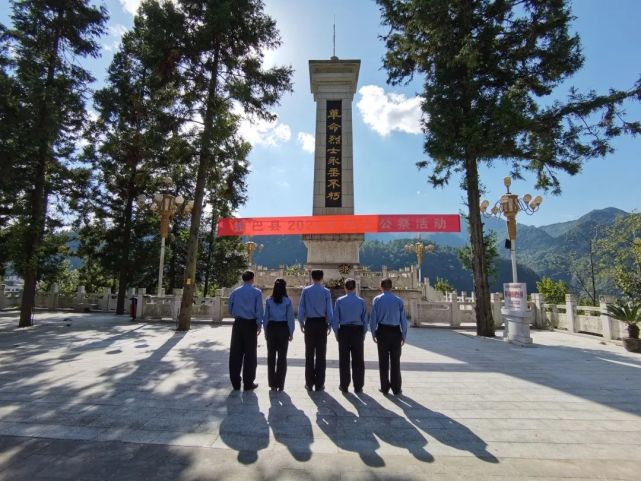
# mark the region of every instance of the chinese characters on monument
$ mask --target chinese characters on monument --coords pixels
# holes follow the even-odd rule
[[[325,156],[326,160],[325,191],[325,207],[342,207],[342,100],[328,100],[326,104],[326,133]]]

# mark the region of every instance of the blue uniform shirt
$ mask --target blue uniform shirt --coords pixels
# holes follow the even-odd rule
[[[335,305],[333,327],[334,332],[337,333],[340,325],[362,325],[364,333],[366,333],[368,329],[368,322],[367,309],[364,300],[356,295],[354,291],[348,291],[347,294],[337,299]]]
[[[371,331],[375,336],[379,324],[394,326],[399,326],[404,341],[406,338],[408,323],[404,311],[404,307],[403,302],[400,298],[388,291],[384,291],[383,293],[375,297],[372,304],[372,308],[370,317]]]
[[[293,308],[291,300],[287,297],[283,297],[282,302],[279,304],[274,301],[270,296],[265,303],[265,311],[263,319],[263,325],[266,329],[269,322],[287,322],[289,330],[290,336],[294,333],[295,326]]]
[[[326,318],[327,325],[331,326],[333,318],[333,312],[330,291],[319,283],[315,283],[304,288],[301,294],[298,310],[298,319],[303,329],[307,318]]]
[[[243,285],[235,289],[231,294],[229,298],[229,311],[235,318],[256,319],[257,327],[260,327],[263,319],[263,310],[262,293],[260,289],[253,287],[252,283],[244,283]]]

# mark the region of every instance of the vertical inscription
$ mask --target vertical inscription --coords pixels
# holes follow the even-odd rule
[[[326,165],[325,188],[325,207],[342,207],[342,100],[328,100],[326,107]]]

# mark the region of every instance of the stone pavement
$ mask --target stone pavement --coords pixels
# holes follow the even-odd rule
[[[554,332],[533,332],[536,348],[517,348],[496,339],[479,339],[471,333],[437,329],[411,329],[402,359],[404,396],[386,397],[379,393],[375,345],[369,335],[366,342],[366,374],[365,395],[341,394],[338,388],[337,348],[333,336],[329,339],[327,389],[323,394],[304,391],[304,347],[300,330],[290,345],[286,392],[271,394],[266,386],[266,346],[262,335],[259,342],[258,391],[231,393],[227,372],[230,325],[197,324],[189,333],[176,333],[172,323],[132,323],[125,317],[94,314],[37,313],[35,328],[15,329],[17,313],[0,313],[0,480],[289,480],[445,480],[641,479],[641,356],[626,353],[622,347],[589,338]]]

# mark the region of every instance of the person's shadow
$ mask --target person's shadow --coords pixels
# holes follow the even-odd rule
[[[487,462],[494,463],[500,462],[494,455],[487,451],[487,443],[467,427],[443,414],[427,408],[405,395],[390,397],[390,400],[402,409],[405,415],[410,422],[419,429],[433,437],[444,444],[460,450],[466,450],[473,454],[478,458]]]
[[[249,391],[239,392],[234,390],[226,400],[227,415],[222,420],[219,431],[221,438],[226,445],[238,452],[237,460],[243,464],[251,464],[257,461],[259,450],[267,448],[269,444],[269,428],[264,415],[260,410],[256,393]]]
[[[406,449],[410,453],[418,460],[426,462],[433,462],[434,458],[425,448],[428,442],[426,438],[422,435],[416,427],[403,417],[385,408],[371,397],[363,393],[356,395],[348,393],[344,395],[355,407],[361,419],[366,420],[372,431],[379,439],[391,445]]]
[[[381,467],[385,466],[384,460],[376,451],[380,446],[368,423],[358,416],[346,410],[339,402],[326,392],[308,392],[308,394],[317,407],[316,422],[319,427],[336,446],[344,450],[357,453],[365,464],[371,467]]]
[[[293,404],[290,397],[284,392],[276,392],[270,391],[270,406],[268,416],[268,422],[271,429],[274,434],[275,440],[285,445],[294,458],[298,461],[307,461],[311,458],[312,454],[310,446],[313,441],[313,434],[311,422],[302,410],[296,408]]]

